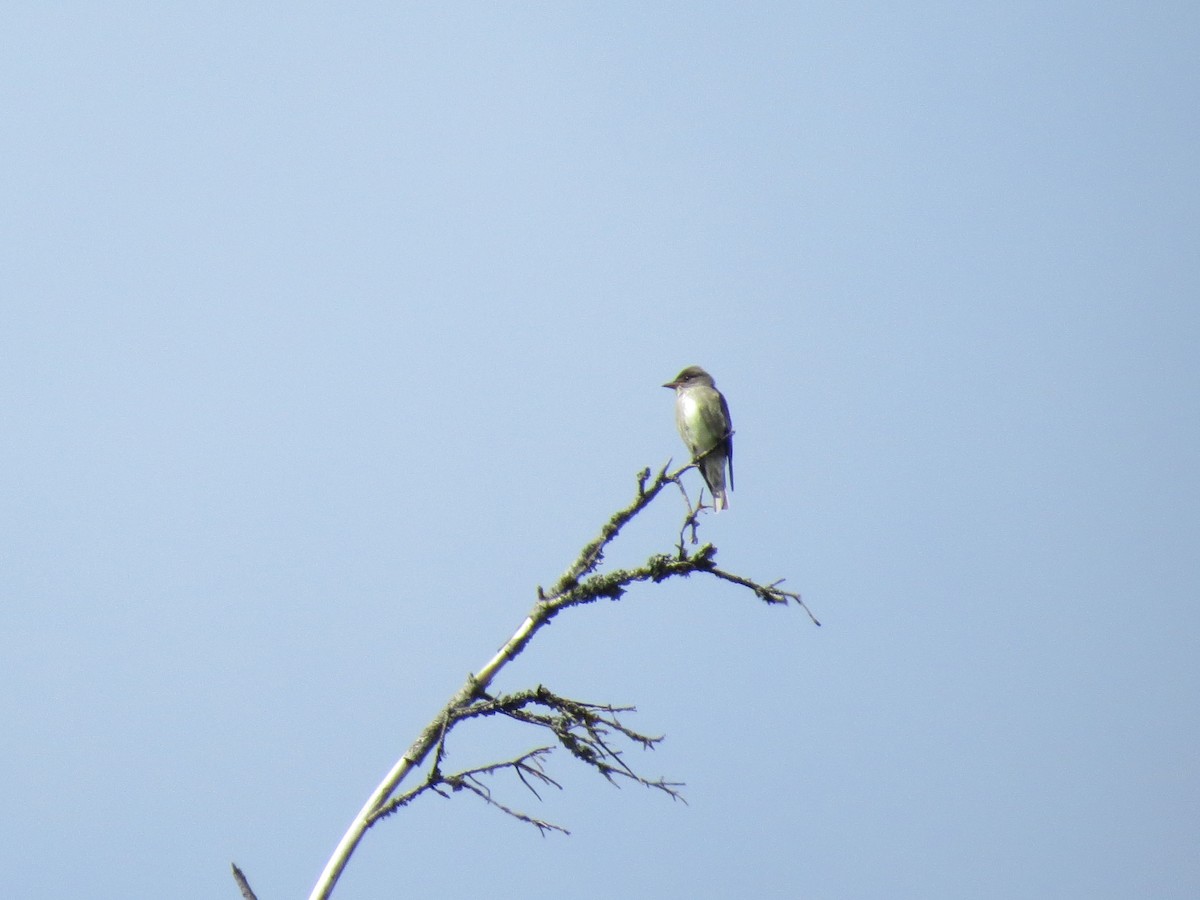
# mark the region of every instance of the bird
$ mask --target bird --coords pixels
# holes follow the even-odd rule
[[[726,488],[725,470],[728,465],[728,489],[733,491],[733,433],[728,405],[724,397],[716,387],[713,378],[701,367],[693,365],[685,368],[670,382],[665,383],[662,387],[674,389],[676,398],[676,423],[680,434],[713,497],[714,509],[718,511],[729,506]]]

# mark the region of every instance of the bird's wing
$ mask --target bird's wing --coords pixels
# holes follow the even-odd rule
[[[717,403],[704,403],[699,405],[706,432],[717,437],[710,449],[721,446],[724,451],[729,467],[729,486],[733,489],[732,464],[732,428],[731,419],[727,403],[723,395],[717,389],[711,389],[716,396]]]
[[[734,490],[733,461],[733,437],[732,421],[727,403],[723,395],[718,392],[721,408],[725,422],[725,442],[726,458],[729,474],[729,486],[730,490]]]

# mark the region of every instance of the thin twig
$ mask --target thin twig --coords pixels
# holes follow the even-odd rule
[[[782,590],[777,586],[785,580],[780,579],[768,585],[764,585],[715,567],[708,569],[709,573],[723,580],[749,588],[761,599],[770,604],[786,604],[789,599],[793,601],[803,609],[815,625],[820,627],[821,623],[807,606],[799,593]]]

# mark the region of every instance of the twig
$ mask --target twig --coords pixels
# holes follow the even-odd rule
[[[821,623],[807,606],[799,593],[782,590],[778,587],[785,579],[779,579],[768,585],[762,585],[732,573],[714,567],[709,569],[709,573],[723,580],[749,588],[761,599],[770,604],[786,604],[790,598],[804,610],[815,625],[820,627]]]
[[[506,769],[512,769],[525,786],[540,800],[540,796],[531,783],[530,779],[561,790],[561,785],[546,774],[542,767],[542,758],[551,751],[551,747],[539,747],[510,760],[469,769],[443,776],[436,762],[423,784],[391,800],[372,815],[370,825],[392,814],[426,791],[431,791],[442,796],[449,796],[440,789],[444,786],[455,792],[465,789],[483,798],[491,805],[521,821],[535,825],[541,832],[554,831],[570,834],[565,828],[522,813],[495,800],[480,780],[480,776],[489,776]],[[439,745],[439,755],[442,749]]]

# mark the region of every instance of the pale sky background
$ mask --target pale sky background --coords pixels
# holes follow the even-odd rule
[[[610,512],[630,499],[637,470],[683,457],[664,382],[693,362],[712,371],[733,409],[738,469],[731,510],[703,524],[727,569],[801,590],[825,627],[712,579],[694,578],[564,614],[499,681],[503,690],[532,686],[640,708],[629,724],[668,737],[657,752],[631,756],[644,773],[686,782],[687,806],[633,786],[616,791],[560,754],[549,768],[567,789],[539,803],[510,778],[495,782],[498,797],[572,829],[547,838],[465,796],[422,800],[369,834],[334,897],[1196,898],[1200,892],[1200,13],[1197,3],[197,4],[13,2],[0,18],[0,414],[0,717],[4,720],[0,860],[9,897],[236,898],[228,863],[242,865],[262,900],[304,897],[356,809],[446,698],[495,651]],[[668,496],[610,554],[629,564],[672,544],[681,510]],[[543,735],[479,727],[450,747],[462,767],[541,744]]]

